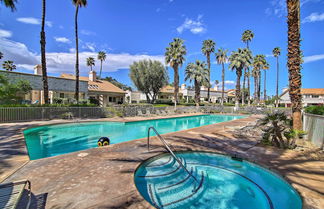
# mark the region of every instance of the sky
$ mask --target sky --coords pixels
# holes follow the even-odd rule
[[[88,6],[79,10],[80,75],[88,76],[89,69],[86,65],[86,58],[90,56],[96,57],[98,51],[104,50],[107,54],[107,59],[104,64],[103,71],[103,76],[111,76],[123,83],[134,86],[128,76],[130,66],[133,62],[143,59],[152,59],[164,62],[165,49],[174,37],[178,37],[184,40],[187,51],[186,60],[180,71],[180,84],[184,83],[191,84],[184,81],[184,70],[187,64],[196,60],[207,61],[201,52],[202,42],[207,39],[215,40],[217,49],[221,47],[229,50],[229,53],[245,46],[241,39],[242,32],[248,29],[254,31],[254,38],[250,44],[253,55],[264,54],[271,67],[267,72],[267,95],[275,95],[276,73],[276,60],[272,55],[273,47],[280,47],[282,51],[279,60],[280,64],[280,75],[279,84],[280,90],[288,85],[287,56],[287,29],[285,0],[172,0],[88,0]],[[17,71],[32,73],[35,65],[40,63],[40,23],[42,0],[18,0],[17,10],[13,12],[0,3],[0,50],[4,55],[3,60],[13,60],[17,66]],[[46,27],[46,45],[48,74],[54,76],[58,76],[62,73],[74,73],[75,57],[75,46],[74,23],[75,8],[70,0],[47,0]],[[304,56],[304,62],[302,72],[302,82],[303,88],[324,88],[324,0],[301,0],[301,22],[302,48]],[[217,64],[213,54],[211,70],[211,81],[221,80],[221,66]],[[226,66],[225,83],[227,89],[235,88],[236,75]],[[168,71],[171,83],[173,80],[173,70],[169,68]],[[100,62],[96,61],[95,70],[99,71]]]

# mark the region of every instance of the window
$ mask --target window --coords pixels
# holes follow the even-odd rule
[[[319,98],[319,95],[312,95],[312,98]]]
[[[59,96],[60,98],[64,98],[64,93],[60,93]]]
[[[109,97],[109,102],[112,102],[112,97]]]

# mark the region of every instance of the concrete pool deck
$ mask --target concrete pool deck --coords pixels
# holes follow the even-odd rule
[[[9,170],[13,171],[23,165],[20,169],[6,179],[5,182],[22,179],[29,179],[32,185],[33,199],[33,206],[51,208],[152,208],[140,195],[137,191],[133,181],[133,174],[138,165],[145,159],[164,152],[162,144],[154,137],[151,141],[151,152],[147,151],[146,139],[140,139],[100,148],[95,148],[58,156],[31,161],[29,161],[23,139],[22,130],[28,127],[39,125],[46,125],[64,122],[60,121],[47,121],[27,123],[1,124],[0,129],[0,153],[1,177],[4,178],[10,174]],[[313,209],[319,209],[324,208],[324,156],[322,152],[314,148],[310,148],[303,150],[282,150],[271,147],[265,147],[258,144],[259,137],[249,137],[237,136],[235,130],[257,120],[261,116],[252,116],[245,118],[162,135],[177,150],[190,150],[209,151],[226,154],[235,154],[268,167],[285,177],[302,195],[304,202],[304,208]],[[144,117],[128,118],[127,121],[140,120]],[[126,119],[113,119],[121,121]]]

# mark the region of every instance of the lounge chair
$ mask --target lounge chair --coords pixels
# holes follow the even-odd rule
[[[18,207],[18,204],[21,199],[23,193],[26,188],[28,191],[28,202],[26,208],[27,209],[29,208],[31,200],[31,186],[30,181],[26,180],[21,180],[23,181],[9,182],[11,183],[0,184],[0,208],[7,209],[14,209]]]

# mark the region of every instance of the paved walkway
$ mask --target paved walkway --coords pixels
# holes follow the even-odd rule
[[[46,208],[152,208],[138,193],[133,182],[133,174],[137,166],[144,160],[150,157],[163,152],[163,148],[157,139],[152,139],[152,151],[147,152],[146,139],[139,139],[106,147],[90,149],[64,155],[31,161],[5,180],[9,181],[27,178],[31,180],[33,193],[33,204],[42,207],[46,202]],[[247,118],[196,128],[164,135],[169,143],[178,150],[200,150],[231,154],[236,154],[270,168],[284,176],[301,194],[304,200],[304,208],[313,209],[319,209],[324,208],[324,154],[314,149],[296,150],[281,150],[274,148],[257,145],[258,136],[246,138],[237,135],[238,128],[254,122],[259,116],[252,116]],[[22,139],[17,135],[15,139],[18,150],[23,149],[21,143]],[[1,147],[15,145],[2,142],[8,138],[1,138]],[[18,153],[12,153],[12,156],[25,155],[22,151]],[[13,127],[9,133],[16,135]]]

